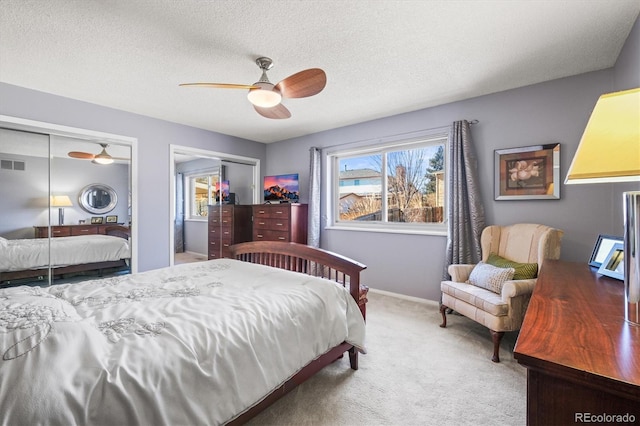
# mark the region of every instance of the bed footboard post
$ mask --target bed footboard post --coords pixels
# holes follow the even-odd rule
[[[349,353],[350,367],[354,370],[358,370],[358,353],[357,348],[353,347],[348,351]]]

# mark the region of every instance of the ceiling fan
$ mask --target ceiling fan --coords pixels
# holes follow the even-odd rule
[[[85,159],[92,160],[93,163],[100,164],[104,165],[113,163],[115,159],[116,160],[129,160],[129,158],[123,158],[113,157],[107,153],[106,149],[109,145],[108,144],[100,143],[102,150],[99,154],[93,154],[85,152],[75,151],[68,152],[68,156],[74,158],[81,159]]]
[[[249,90],[248,98],[258,113],[266,118],[275,119],[285,119],[291,117],[291,113],[281,102],[283,98],[302,98],[315,95],[321,92],[326,84],[326,74],[322,69],[316,68],[307,69],[294,74],[286,78],[275,85],[270,82],[266,74],[273,66],[273,61],[266,57],[259,57],[255,62],[262,71],[262,75],[259,81],[253,84],[203,83],[184,83],[179,86],[243,89]]]

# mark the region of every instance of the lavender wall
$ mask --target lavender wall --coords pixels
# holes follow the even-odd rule
[[[488,223],[540,222],[563,229],[565,233],[562,258],[571,261],[586,262],[599,233],[622,235],[622,191],[637,189],[637,184],[613,184],[561,186],[561,200],[519,201],[493,201],[493,150],[551,142],[561,142],[561,176],[564,177],[593,107],[601,94],[640,85],[639,31],[637,22],[614,68],[503,92],[266,145],[14,86],[0,83],[0,114],[138,138],[139,242],[139,267],[141,271],[169,265],[169,143],[257,158],[267,167],[261,174],[300,173],[303,203],[308,182],[309,146],[327,147],[444,126],[461,119],[477,119],[481,121],[471,129],[478,152],[481,182]],[[347,231],[325,230],[322,234],[321,247],[343,253],[368,265],[363,281],[373,288],[436,300],[440,297],[439,285],[442,272],[445,237]]]
[[[635,23],[625,44],[619,56],[614,69],[614,82],[615,90],[618,91],[640,87],[640,18],[638,18]]]
[[[301,178],[302,202],[306,202],[304,189],[308,186],[309,147],[326,147],[366,140],[375,140],[387,136],[440,127],[461,119],[479,119],[479,124],[472,126],[472,133],[478,156],[482,194],[488,224],[509,224],[519,222],[542,223],[565,231],[561,257],[567,261],[587,262],[598,234],[623,235],[622,192],[638,188],[635,184],[561,185],[561,200],[493,201],[493,158],[495,149],[515,147],[554,142],[561,143],[561,177],[563,181],[591,112],[599,96],[625,86],[638,86],[638,45],[639,33],[637,22],[615,68],[557,80],[328,131],[268,145],[266,174],[298,172]],[[445,237],[333,230],[322,230],[321,247],[342,253],[368,265],[363,281],[372,288],[435,300],[440,298],[439,288],[444,265]],[[296,170],[292,170],[291,164],[299,164]]]
[[[143,116],[11,85],[0,83],[0,115],[4,115],[132,137],[138,138],[138,236],[139,240],[138,259],[138,270],[142,271],[170,265],[169,234],[170,206],[169,145],[173,144],[255,158],[265,161],[265,145],[260,143]]]

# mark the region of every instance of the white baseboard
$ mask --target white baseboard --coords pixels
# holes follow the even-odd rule
[[[415,297],[387,291],[370,288],[369,291],[371,293],[375,293],[387,296],[393,297],[410,301],[419,303],[428,304],[439,304],[439,302],[428,299]]]

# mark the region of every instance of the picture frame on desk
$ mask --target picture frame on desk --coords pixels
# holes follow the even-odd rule
[[[594,267],[599,268],[604,261],[607,257],[613,247],[617,243],[623,243],[623,238],[620,236],[616,236],[600,234],[598,237],[589,261],[589,265]]]
[[[106,217],[106,223],[117,223],[118,221],[118,216],[116,215],[109,215],[107,216]]]
[[[91,217],[91,224],[103,224],[103,217]]]
[[[623,243],[615,243],[605,259],[602,263],[598,271],[599,274],[620,280],[624,280],[624,247]]]

